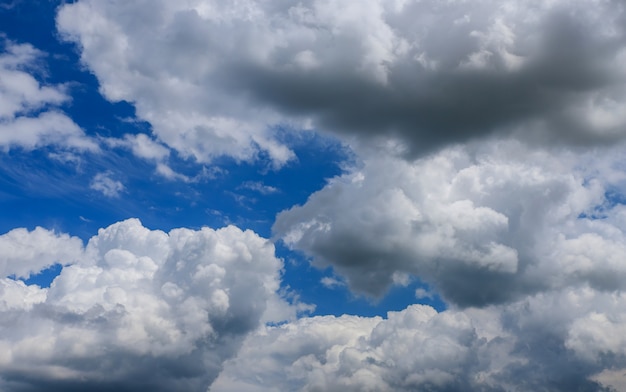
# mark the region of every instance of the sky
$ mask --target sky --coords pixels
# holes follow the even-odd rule
[[[620,0],[340,0],[268,1],[159,0],[3,0],[0,9],[0,391],[410,391],[626,391],[626,16],[626,5]]]

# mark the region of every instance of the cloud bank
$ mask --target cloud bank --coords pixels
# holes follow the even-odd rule
[[[604,369],[615,369],[623,374],[626,364],[625,341],[619,331],[626,327],[624,294],[601,293],[585,288],[532,296],[510,305],[460,311],[450,310],[439,313],[425,305],[413,305],[400,312],[390,312],[386,319],[350,316],[305,318],[291,324],[264,329],[248,337],[236,359],[230,360],[211,390],[228,392],[285,391],[534,391],[608,391],[612,389],[593,379]]]

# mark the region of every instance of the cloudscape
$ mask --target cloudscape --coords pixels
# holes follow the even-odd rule
[[[626,7],[622,0],[316,0],[292,1],[136,0],[12,0],[0,6],[0,392],[73,391],[617,391],[626,391]]]

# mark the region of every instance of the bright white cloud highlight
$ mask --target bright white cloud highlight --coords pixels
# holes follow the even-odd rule
[[[12,230],[0,236],[0,271],[1,277],[13,275],[19,278],[27,278],[31,275],[49,267],[56,263],[73,263],[80,259],[83,251],[83,245],[81,239],[64,234],[60,234],[38,227],[31,231],[21,228]]]

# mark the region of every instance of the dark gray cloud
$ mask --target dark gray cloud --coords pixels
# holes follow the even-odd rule
[[[151,122],[158,137],[184,154],[203,161],[221,153],[248,160],[256,148],[268,151],[279,165],[291,156],[266,127],[286,123],[354,137],[356,142],[377,142],[392,137],[403,143],[403,153],[411,159],[442,146],[492,134],[509,135],[535,143],[609,144],[624,137],[626,94],[623,62],[626,55],[625,7],[618,1],[505,1],[483,0],[468,2],[412,1],[392,2],[372,0],[357,5],[311,0],[295,4],[279,1],[218,4],[197,2],[157,3],[148,10],[140,4],[123,5],[85,0],[62,8],[58,20],[61,32],[81,46],[83,60],[97,75],[107,98],[135,102],[140,116]]]

